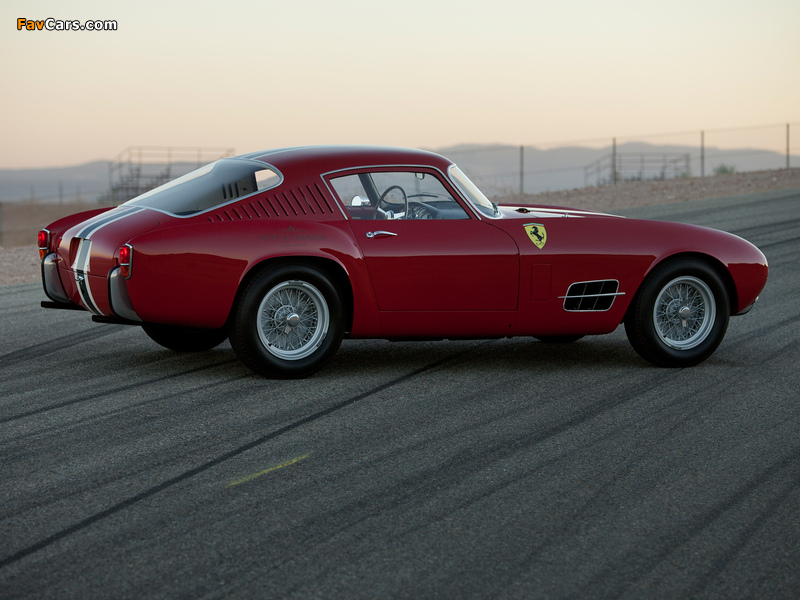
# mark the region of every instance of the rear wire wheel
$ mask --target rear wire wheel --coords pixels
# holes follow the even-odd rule
[[[275,378],[298,378],[307,376],[317,371],[336,353],[343,336],[343,320],[340,296],[334,285],[324,273],[310,266],[284,266],[262,271],[249,282],[238,299],[229,332],[232,347],[242,362],[258,374]]]
[[[644,358],[657,366],[670,367],[688,367],[700,363],[713,353],[722,341],[728,325],[730,309],[728,293],[719,275],[708,263],[694,258],[676,258],[657,266],[645,280],[629,308],[624,321],[627,335],[634,349]]]

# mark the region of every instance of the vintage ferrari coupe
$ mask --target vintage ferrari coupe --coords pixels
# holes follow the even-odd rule
[[[488,199],[450,160],[430,152],[394,148],[330,146],[270,150],[222,159],[113,208],[76,214],[50,224],[38,235],[46,307],[87,310],[95,321],[138,325],[158,344],[176,351],[207,351],[229,338],[234,352],[252,370],[268,377],[304,377],[320,369],[336,352],[343,338],[450,339],[532,336],[547,342],[568,342],[587,335],[611,333],[623,322],[632,347],[645,359],[658,366],[687,367],[707,359],[722,341],[730,317],[750,311],[768,278],[767,260],[755,246],[729,233],[685,224],[627,219],[583,210],[534,206],[499,206]]]

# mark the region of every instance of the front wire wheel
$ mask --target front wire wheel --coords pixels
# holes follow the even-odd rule
[[[626,314],[624,322],[627,335],[633,347],[639,355],[657,366],[670,367],[688,367],[700,363],[713,353],[721,342],[727,329],[730,311],[729,299],[726,287],[715,269],[705,261],[693,258],[676,258],[665,262],[655,268],[642,284]]]
[[[342,340],[344,323],[340,295],[332,281],[322,272],[305,264],[266,269],[259,273],[248,283],[237,301],[229,331],[232,348],[243,363],[257,373],[272,378],[298,378],[307,376],[317,371],[335,354]]]
[[[705,282],[695,277],[679,277],[668,283],[657,297],[654,308],[653,317],[656,332],[661,340],[669,347],[678,350],[688,350],[701,344],[711,332],[716,318],[716,306],[713,293]]]

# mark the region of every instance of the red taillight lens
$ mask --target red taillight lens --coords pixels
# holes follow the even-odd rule
[[[132,248],[128,243],[120,248],[119,253],[119,261],[121,269],[121,274],[125,279],[129,278],[131,274],[131,270]]]
[[[43,229],[38,232],[37,236],[37,240],[40,257],[41,260],[47,253],[49,249],[50,241],[50,233],[48,229]]]

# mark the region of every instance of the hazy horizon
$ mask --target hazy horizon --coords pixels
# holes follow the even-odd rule
[[[247,0],[208,5],[186,2],[116,5],[93,0],[72,2],[7,0],[0,7],[2,74],[8,84],[0,101],[0,169],[55,167],[109,159],[128,146],[173,146],[232,147],[239,153],[275,147],[337,143],[441,148],[465,143],[538,146],[641,137],[640,141],[699,145],[699,132],[775,124],[775,132],[719,132],[711,143],[720,147],[754,146],[781,152],[786,147],[779,123],[800,122],[800,40],[794,31],[800,19],[800,4],[795,0],[672,2],[668,6],[630,1],[554,3],[501,0],[490,4],[407,1],[401,4],[349,1],[268,4]],[[115,20],[117,31],[17,31],[18,19]],[[668,134],[668,139],[647,139],[647,133]]]
[[[724,166],[727,172],[732,169],[738,172],[785,168],[785,153],[743,148],[728,150],[706,145],[703,164],[697,146],[643,144],[636,142],[622,142],[617,145],[617,171],[623,180],[629,178],[650,179],[699,176],[703,167],[707,176],[714,174],[716,167]],[[75,199],[94,201],[108,193],[111,185],[111,166],[108,160],[97,160],[75,165],[55,168],[0,169],[0,202],[14,202],[34,199],[47,202]],[[573,146],[544,149],[526,147],[524,153],[524,190],[529,193],[566,189],[607,183],[610,172],[610,146],[594,148]],[[449,147],[430,149],[452,159],[489,195],[505,194],[510,190],[519,190],[520,147],[511,145],[457,145]],[[165,153],[160,161],[148,161],[141,164],[142,181],[164,174]],[[171,177],[177,177],[200,166],[193,161],[175,161],[171,167]],[[128,172],[128,166],[115,167],[116,178]],[[791,156],[791,166],[800,166],[800,155]]]

